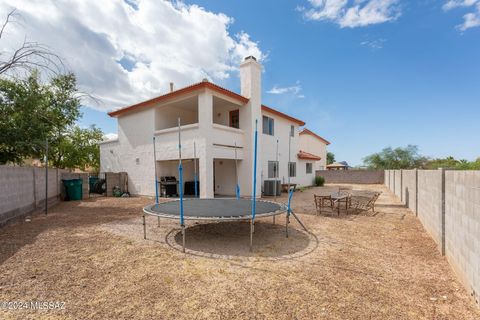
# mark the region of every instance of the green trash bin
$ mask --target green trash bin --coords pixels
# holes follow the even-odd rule
[[[83,195],[82,186],[82,179],[69,179],[67,180],[62,180],[63,183],[65,187],[67,196],[69,201],[78,200],[82,200]]]
[[[96,183],[97,183],[99,179],[98,177],[90,176],[89,179],[89,192],[92,193],[93,193],[94,188]]]

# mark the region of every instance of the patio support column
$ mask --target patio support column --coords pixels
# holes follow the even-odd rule
[[[203,145],[200,145],[197,151],[197,155],[199,159],[199,174],[200,194],[200,198],[214,198],[214,186],[213,179],[214,181],[213,160],[213,143],[212,139],[213,131],[213,98],[212,93],[208,90],[207,90],[199,94],[198,99],[198,111],[199,135],[203,140]]]

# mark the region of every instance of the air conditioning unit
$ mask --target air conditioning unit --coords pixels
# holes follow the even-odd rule
[[[275,182],[276,184],[276,190],[277,196],[280,196],[281,194],[281,181],[279,180],[265,180],[264,183],[264,195],[267,196],[274,196],[275,194]]]

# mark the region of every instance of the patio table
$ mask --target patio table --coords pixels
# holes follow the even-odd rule
[[[340,202],[344,201],[345,203],[345,209],[348,210],[348,202],[349,194],[345,192],[335,192],[331,194],[331,199],[335,202],[333,203],[337,203],[337,214],[340,215]]]

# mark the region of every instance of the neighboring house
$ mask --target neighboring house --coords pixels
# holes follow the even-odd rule
[[[156,167],[158,177],[167,176],[178,176],[178,135],[177,118],[181,119],[182,152],[184,181],[194,181],[194,163],[199,180],[201,198],[209,198],[218,195],[235,195],[236,175],[238,179],[242,196],[252,195],[253,159],[253,145],[256,119],[258,122],[258,142],[256,195],[260,196],[265,180],[279,179],[286,184],[290,173],[290,182],[305,186],[312,185],[316,170],[325,166],[327,141],[307,129],[299,130],[306,124],[302,121],[261,104],[261,66],[254,57],[247,57],[240,67],[241,95],[204,80],[200,82],[140,103],[111,112],[108,115],[118,118],[118,139],[100,143],[101,172],[111,171],[116,172],[124,171],[128,173],[129,183],[129,190],[132,194],[155,195],[154,174],[153,136],[156,140]],[[277,139],[279,142],[278,163],[275,162]],[[289,154],[289,135],[291,135],[290,148],[290,164],[288,164]],[[194,145],[196,150],[196,161],[194,162]],[[235,153],[238,160],[235,168]]]
[[[350,167],[346,161],[340,161],[342,162],[337,162],[327,165],[327,170],[348,170]]]

